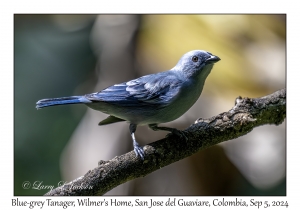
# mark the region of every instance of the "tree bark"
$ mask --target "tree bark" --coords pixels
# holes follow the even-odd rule
[[[50,191],[44,195],[72,195],[76,196],[85,195],[102,195],[117,186],[121,184],[136,178],[145,176],[150,173],[172,163],[192,155],[201,150],[225,141],[237,138],[250,132],[253,128],[267,124],[273,124],[278,125],[282,123],[286,116],[286,89],[283,89],[266,96],[259,98],[244,98],[238,97],[235,102],[235,106],[230,110],[208,119],[199,119],[187,129],[183,131],[188,140],[184,139],[172,134],[167,135],[166,138],[159,140],[148,145],[144,146],[145,156],[144,161],[137,157],[133,151],[107,161],[99,161],[98,167],[89,171],[83,176]]]

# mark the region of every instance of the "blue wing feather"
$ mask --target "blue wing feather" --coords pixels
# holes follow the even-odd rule
[[[109,87],[97,93],[89,94],[85,96],[88,100],[95,101],[103,101],[109,103],[121,105],[125,106],[148,105],[164,106],[170,103],[170,101],[174,99],[179,92],[180,85],[182,82],[182,80],[178,79],[177,75],[163,72],[157,74],[144,76],[131,81],[118,84]]]

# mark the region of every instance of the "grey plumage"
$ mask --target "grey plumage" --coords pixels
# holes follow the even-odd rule
[[[208,52],[200,50],[195,50],[184,54],[175,67],[168,71],[148,75],[126,82],[111,86],[99,92],[83,95],[85,96],[75,96],[51,99],[44,99],[37,102],[37,109],[49,106],[69,104],[82,103],[93,109],[97,110],[110,115],[109,117],[99,123],[99,125],[104,125],[124,121],[130,122],[129,128],[133,140],[134,150],[137,156],[144,158],[144,151],[137,143],[134,135],[137,125],[147,125],[154,130],[166,130],[181,136],[185,137],[183,133],[173,128],[162,127],[158,127],[157,124],[173,121],[185,113],[198,99],[203,89],[204,83],[212,68],[214,63],[221,59]]]

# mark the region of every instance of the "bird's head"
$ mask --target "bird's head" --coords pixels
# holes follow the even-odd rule
[[[191,77],[196,77],[200,75],[202,77],[206,78],[210,71],[213,66],[213,64],[219,61],[220,59],[219,57],[214,55],[209,52],[201,50],[193,50],[183,55],[177,64],[177,65],[172,69],[182,71],[186,77],[190,78]]]

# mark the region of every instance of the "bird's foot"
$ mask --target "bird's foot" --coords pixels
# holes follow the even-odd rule
[[[170,134],[168,135],[173,134],[181,138],[185,138],[183,139],[188,140],[187,136],[185,135],[183,131],[173,128]]]
[[[134,141],[133,143],[134,151],[137,157],[139,156],[143,161],[144,159],[145,154],[143,148],[144,147],[138,146],[140,145],[136,142],[138,141]]]

